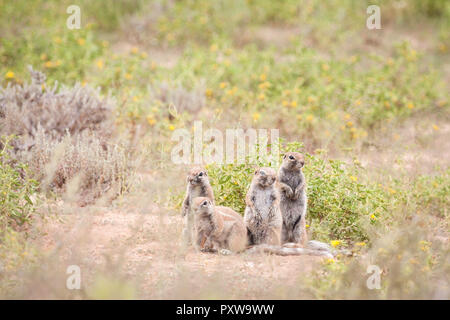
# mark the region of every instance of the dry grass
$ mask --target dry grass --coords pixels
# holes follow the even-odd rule
[[[2,135],[12,135],[16,137],[10,142],[13,147],[13,156],[17,161],[27,163],[31,170],[42,183],[41,187],[44,191],[51,190],[66,194],[66,200],[76,201],[82,205],[90,203],[103,195],[106,200],[126,190],[127,186],[126,181],[130,174],[129,154],[125,146],[113,140],[114,125],[111,120],[113,105],[110,99],[100,97],[99,92],[89,87],[84,87],[79,84],[72,88],[66,87],[59,88],[57,83],[50,89],[46,89],[45,74],[34,70],[30,67],[31,83],[22,85],[9,85],[0,91],[0,129]]]

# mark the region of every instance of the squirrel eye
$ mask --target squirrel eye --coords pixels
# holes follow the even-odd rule
[[[295,158],[291,155],[290,154],[289,159],[293,160]]]
[[[208,202],[206,199],[203,203],[203,206],[205,206],[209,203]]]
[[[199,176],[203,176],[203,172],[201,172],[200,171]]]

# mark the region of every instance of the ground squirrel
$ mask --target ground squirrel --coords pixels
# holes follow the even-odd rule
[[[223,254],[228,254],[232,252],[238,252],[243,251],[246,247],[246,231],[242,217],[231,209],[226,207],[215,207],[211,200],[205,197],[198,197],[193,200],[194,216],[194,227],[196,236],[195,243],[197,249],[203,252],[219,252]]]
[[[307,238],[306,229],[306,209],[307,205],[306,186],[305,178],[302,169],[305,162],[302,154],[295,152],[289,152],[284,155],[282,164],[278,173],[278,184],[280,192],[280,208],[283,219],[282,234],[282,243],[286,243],[291,242],[306,245]]]
[[[257,245],[261,244],[278,245],[281,243],[281,236],[282,218],[279,205],[279,193],[275,186],[276,178],[276,173],[274,169],[270,168],[258,168],[255,172],[251,185],[247,194],[244,218],[245,225],[247,229],[248,241],[248,245]]]
[[[300,248],[290,242],[280,247],[281,239],[282,218],[279,206],[279,195],[276,186],[276,172],[270,168],[263,168],[257,169],[246,199],[247,205],[244,218],[239,214],[230,208],[222,206],[215,206],[213,193],[205,169],[195,168],[190,171],[187,179],[188,185],[182,211],[185,218],[185,227],[183,231],[184,236],[191,242],[193,230],[195,230],[196,247],[203,252],[218,252],[224,254],[244,251],[248,253],[268,253],[280,255],[319,255],[332,257],[331,250],[324,244],[310,241],[307,248]],[[247,245],[251,247],[245,250]]]
[[[199,197],[208,197],[214,205],[214,196],[213,191],[208,178],[207,172],[203,168],[195,167],[190,170],[187,177],[187,186],[186,195],[182,205],[182,216],[184,217],[183,236],[185,243],[189,245],[192,241],[193,224],[193,220],[192,203],[194,198]]]

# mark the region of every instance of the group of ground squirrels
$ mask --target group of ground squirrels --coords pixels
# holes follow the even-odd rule
[[[309,254],[333,257],[332,249],[326,244],[316,241],[307,241],[306,226],[305,220],[307,208],[306,182],[302,169],[305,163],[304,156],[297,152],[288,152],[283,156],[283,160],[278,172],[271,168],[265,167],[256,169],[246,197],[246,205],[244,217],[230,208],[215,205],[214,196],[206,170],[199,168],[192,168],[188,173],[186,195],[182,205],[182,215],[184,219],[183,238],[186,244],[193,244],[199,250],[203,252],[218,252],[224,254],[247,252],[263,252],[281,255],[298,255]]]

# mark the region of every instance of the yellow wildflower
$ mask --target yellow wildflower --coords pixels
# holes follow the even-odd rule
[[[312,96],[309,96],[307,99],[309,100],[307,101],[311,103],[316,101],[316,98]]]
[[[253,113],[253,115],[252,116],[254,121],[255,121],[259,120],[260,116],[260,114],[258,113]]]
[[[85,39],[83,38],[78,38],[77,41],[80,46],[84,46],[85,42]]]
[[[422,240],[419,242],[420,248],[421,250],[427,252],[425,251],[429,251],[431,244],[432,243],[424,240]]]
[[[216,52],[218,49],[218,45],[216,44],[212,44],[210,47],[210,51],[212,52]]]
[[[13,71],[9,71],[5,74],[5,78],[8,79],[14,79],[15,75]]]
[[[173,125],[169,125],[169,129],[170,131],[174,131],[175,130],[175,126]]]
[[[340,245],[341,243],[341,241],[337,240],[333,240],[330,242],[333,247],[336,247]]]
[[[213,95],[213,91],[210,89],[206,89],[205,91],[205,95],[209,98],[211,98]]]
[[[146,119],[147,119],[148,124],[152,126],[156,123],[156,121],[153,117],[152,115],[148,115]]]
[[[96,64],[99,70],[100,68],[100,70],[103,69],[104,65],[103,60],[101,59],[99,59]]]
[[[227,85],[227,82],[221,82],[219,85],[221,89],[225,89],[223,88],[227,87],[228,83]]]

